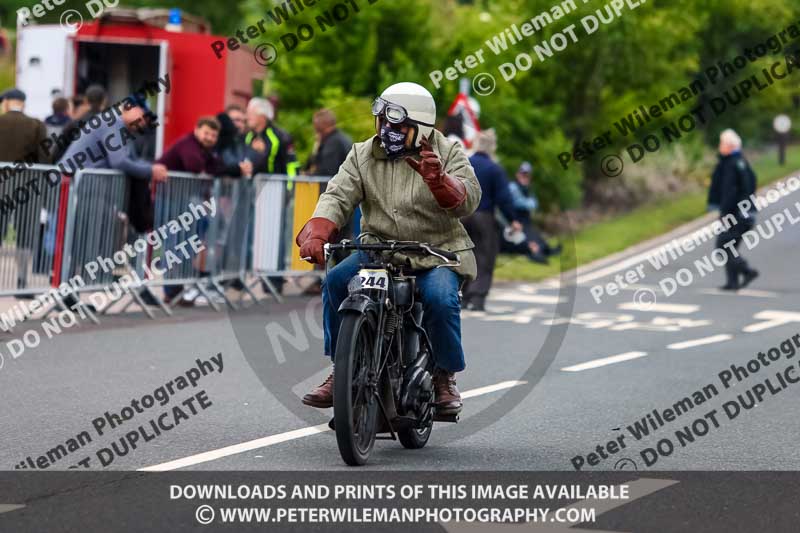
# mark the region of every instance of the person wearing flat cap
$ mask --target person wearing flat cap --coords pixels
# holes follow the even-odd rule
[[[0,137],[3,141],[0,145],[0,162],[13,162],[24,161],[30,163],[50,163],[48,152],[40,145],[47,135],[46,127],[43,122],[24,114],[24,107],[26,96],[21,90],[14,88],[6,91],[0,95],[0,108],[3,113],[0,117]]]
[[[16,172],[34,163],[50,163],[48,152],[40,145],[47,135],[46,127],[43,122],[24,114],[25,93],[17,89],[10,89],[0,95],[0,108],[3,112],[0,116],[0,169],[5,191],[10,191],[23,184],[26,177]],[[44,274],[41,254],[34,254],[35,235],[43,230],[38,221],[32,222],[26,215],[27,211],[22,209],[14,209],[10,216],[0,221],[0,234],[6,235],[7,224],[12,223],[16,229],[15,243],[17,248],[15,259],[18,274],[17,281],[17,290],[25,290],[28,286],[29,259],[34,256],[33,273]]]

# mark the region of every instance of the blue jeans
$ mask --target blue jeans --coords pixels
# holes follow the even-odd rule
[[[423,305],[423,324],[431,340],[436,366],[450,372],[459,372],[465,369],[464,351],[461,344],[460,305],[458,294],[461,277],[449,268],[439,268],[417,273],[417,285]],[[330,270],[323,284],[324,351],[327,356],[334,357],[341,318],[338,312],[340,305],[348,295],[347,286],[350,279],[358,273],[361,264],[368,259],[360,253],[355,253]]]

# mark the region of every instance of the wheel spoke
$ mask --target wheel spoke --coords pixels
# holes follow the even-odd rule
[[[369,368],[371,348],[369,335],[366,329],[360,329],[359,336],[353,355],[353,363],[352,394],[351,401],[353,417],[353,431],[357,447],[364,453],[369,446],[372,438],[371,431],[368,427],[370,419],[371,408],[370,403]]]

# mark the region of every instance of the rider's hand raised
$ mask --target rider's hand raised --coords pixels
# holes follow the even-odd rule
[[[338,228],[334,222],[328,219],[320,217],[316,217],[309,220],[298,234],[296,238],[297,245],[300,246],[300,257],[303,259],[309,258],[310,262],[318,264],[325,264],[324,245],[331,240],[338,231]]]
[[[422,178],[431,191],[440,207],[444,209],[453,209],[461,205],[466,200],[466,186],[459,180],[445,173],[442,162],[437,154],[433,150],[428,139],[424,138],[421,141],[421,150],[420,155],[422,159],[417,161],[407,156],[405,160]]]
[[[406,161],[422,178],[429,185],[438,185],[444,178],[444,171],[442,168],[442,162],[431,147],[431,143],[424,137],[420,143],[422,150],[419,154],[422,160],[418,161],[406,156]]]

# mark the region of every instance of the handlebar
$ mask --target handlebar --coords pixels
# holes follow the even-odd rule
[[[342,241],[341,243],[333,244],[325,244],[326,255],[335,250],[343,250],[350,251],[357,250],[362,251],[427,253],[434,256],[439,257],[451,263],[461,263],[458,254],[431,246],[429,244],[410,241],[388,241],[380,243],[362,244],[349,241]]]

